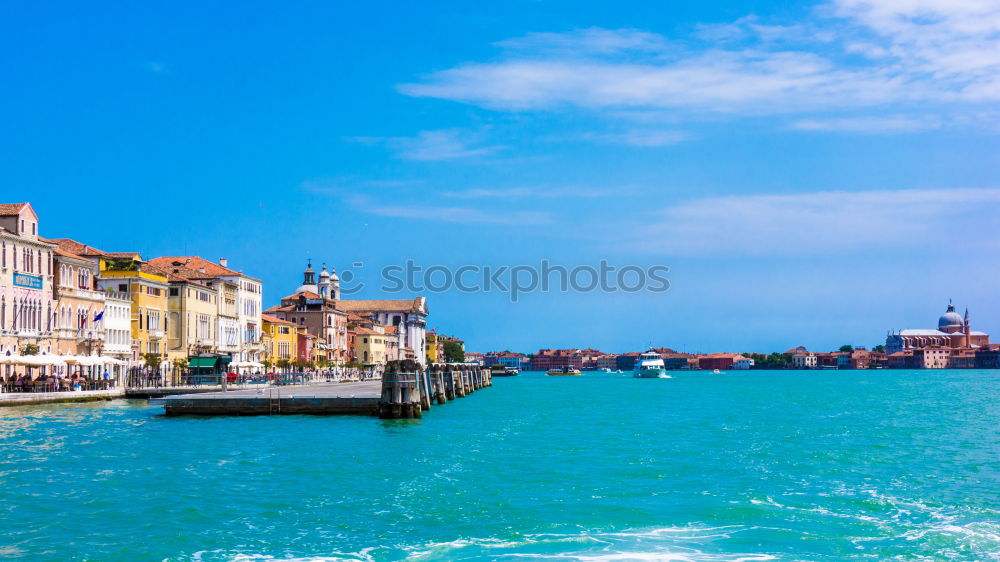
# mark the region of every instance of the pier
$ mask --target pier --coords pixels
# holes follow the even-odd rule
[[[362,415],[377,416],[384,419],[404,419],[419,418],[435,404],[441,405],[492,385],[489,370],[478,366],[457,364],[435,365],[425,369],[413,360],[391,361],[387,364],[382,380],[285,386],[271,386],[263,388],[181,394],[149,399],[150,403],[164,405],[166,416],[201,415],[291,415],[298,414],[321,415]]]

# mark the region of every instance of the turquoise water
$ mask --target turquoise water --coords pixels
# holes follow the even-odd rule
[[[1000,373],[988,371],[757,372],[716,375],[701,373],[679,374],[668,380],[594,374],[577,377],[547,377],[536,373],[496,380],[494,386],[430,411],[422,420],[385,422],[359,417],[166,418],[142,400],[0,409],[0,558],[35,560],[163,560],[498,559],[531,558],[609,560],[836,560],[866,557],[984,559],[1000,557]]]

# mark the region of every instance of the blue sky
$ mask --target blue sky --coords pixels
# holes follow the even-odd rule
[[[819,3],[762,2],[634,3],[525,2],[477,3],[225,3],[6,5],[0,9],[0,61],[6,86],[0,90],[0,179],[5,201],[31,200],[41,215],[43,236],[72,237],[109,250],[138,250],[147,256],[190,253],[219,258],[263,279],[270,303],[295,289],[306,258],[355,271],[368,288],[359,296],[379,298],[379,268],[412,259],[425,266],[561,264],[669,265],[671,290],[665,293],[528,294],[514,305],[502,292],[429,294],[431,327],[463,336],[471,349],[589,346],[620,352],[652,344],[694,351],[780,350],[800,344],[822,351],[846,343],[874,346],[891,329],[932,326],[950,298],[971,309],[975,329],[999,332],[1000,302],[996,289],[1000,199],[1000,3],[983,0],[833,0]]]

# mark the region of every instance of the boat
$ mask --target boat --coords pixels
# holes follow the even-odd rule
[[[713,372],[713,374],[720,374],[720,370],[718,369],[714,369]]]
[[[575,368],[567,367],[562,367],[548,370],[546,375],[553,376],[579,376],[582,374],[581,371]]]
[[[605,368],[607,367],[601,369],[601,371],[605,373],[612,373],[612,370],[609,368]]]
[[[519,370],[515,368],[498,364],[491,365],[491,376],[498,377],[503,377],[516,376],[519,374]]]
[[[660,355],[651,350],[640,355],[636,362],[633,373],[634,378],[672,378],[666,372],[664,363]]]

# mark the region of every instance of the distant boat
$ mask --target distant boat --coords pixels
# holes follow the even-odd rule
[[[491,368],[491,375],[497,377],[503,377],[516,376],[519,374],[519,370],[515,368],[511,367],[507,367],[499,364],[494,364]]]
[[[601,368],[600,370],[603,372],[608,373],[612,373],[612,370],[609,368]]]
[[[720,374],[720,370],[718,369],[714,369],[713,372],[713,374]]]
[[[647,351],[639,356],[634,368],[633,375],[636,378],[672,378],[666,374],[664,362],[658,353],[651,351]]]
[[[552,376],[579,376],[582,374],[581,371],[575,368],[565,367],[559,368],[551,369],[547,371],[547,375]]]

